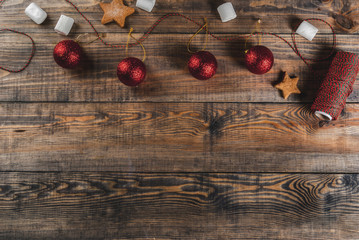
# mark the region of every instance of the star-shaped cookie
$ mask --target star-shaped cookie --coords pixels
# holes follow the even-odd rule
[[[299,94],[302,92],[298,89],[297,84],[299,80],[299,77],[291,78],[290,77],[287,73],[288,72],[284,72],[284,77],[282,82],[274,86],[276,88],[282,91],[284,99],[287,99],[292,93],[295,94]]]
[[[115,21],[123,28],[125,24],[125,18],[131,15],[135,12],[135,9],[124,5],[123,0],[114,0],[110,3],[100,3],[100,6],[104,12],[104,15],[101,22],[102,24],[106,24]]]

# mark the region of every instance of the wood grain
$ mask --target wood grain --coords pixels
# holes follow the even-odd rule
[[[134,15],[126,20],[126,27],[134,27],[135,31],[142,33],[148,29],[150,24],[154,23],[157,19],[170,12],[179,12],[198,19],[205,16],[207,17],[213,29],[217,29],[223,33],[247,33],[253,31],[253,22],[260,17],[263,21],[263,28],[270,32],[283,33],[283,25],[290,28],[296,25],[300,19],[313,18],[321,18],[327,20],[334,26],[337,31],[355,33],[358,31],[358,7],[355,0],[314,0],[310,1],[262,0],[236,1],[232,3],[238,15],[235,20],[223,24],[218,16],[217,7],[224,2],[215,0],[203,1],[191,1],[183,0],[158,2],[152,12],[148,13],[135,7],[136,1],[133,0],[124,1],[126,5],[133,7],[137,10]],[[42,31],[46,28],[52,29],[61,14],[58,9],[61,8],[62,12],[76,20],[76,32],[91,32],[91,28],[69,4],[64,1],[47,1],[41,2],[41,6],[48,14],[47,20],[40,26],[34,25],[23,13],[24,9],[29,5],[30,1],[26,0],[6,0],[0,10],[0,18],[1,26],[8,28],[11,27],[20,28],[15,23],[20,23],[22,28],[27,29],[28,32],[37,32]],[[103,14],[98,4],[100,1],[73,0],[79,8],[101,32],[116,32],[123,31],[115,24],[109,24],[105,26],[99,24]],[[176,33],[192,33],[193,31],[185,22],[175,18],[173,18],[160,25],[157,32]],[[330,32],[330,29],[321,29],[321,31]]]
[[[287,45],[272,37],[264,37],[262,43],[273,51],[276,63],[269,74],[259,76],[249,73],[243,65],[244,40],[226,43],[210,39],[207,49],[217,57],[219,69],[215,78],[209,81],[196,81],[188,73],[186,43],[197,28],[180,18],[171,18],[160,24],[146,42],[148,78],[145,84],[137,88],[127,88],[117,80],[115,70],[119,61],[125,57],[125,51],[107,48],[98,42],[82,45],[86,55],[84,65],[73,72],[56,67],[52,57],[53,48],[63,37],[52,31],[61,13],[75,19],[75,26],[68,38],[74,40],[79,34],[91,33],[80,40],[86,42],[94,39],[91,28],[69,4],[62,0],[41,1],[37,2],[48,14],[48,18],[43,25],[36,25],[23,13],[30,0],[7,0],[0,8],[0,28],[10,28],[29,33],[35,39],[37,52],[29,68],[18,75],[0,71],[0,239],[273,239],[323,240],[359,239],[358,223],[359,211],[358,178],[359,88],[357,83],[339,120],[331,123],[320,121],[308,110],[321,81],[321,77],[315,77]],[[232,1],[239,18],[227,23],[221,23],[216,9],[223,1],[210,0],[206,1],[158,1],[152,14],[136,8],[136,13],[127,19],[126,28],[122,29],[115,24],[101,25],[102,12],[96,0],[73,0],[108,41],[112,43],[125,43],[130,25],[135,29],[135,36],[139,37],[160,17],[169,12],[180,12],[201,22],[206,15],[211,31],[222,37],[247,34],[253,31],[256,20],[261,17],[263,31],[277,33],[289,40],[292,29],[304,18],[321,18],[333,24],[338,34],[338,49],[359,53],[357,11],[358,5],[355,0],[264,0]],[[23,64],[31,46],[28,39],[14,34],[0,33],[0,65],[15,68]],[[298,45],[305,57],[316,58],[325,55],[330,47],[331,37],[328,27],[315,23],[320,30],[313,43],[298,37]],[[287,102],[273,86],[281,77],[281,70],[300,77],[299,87],[304,94],[291,96]],[[313,65],[323,76],[330,66],[329,61]],[[205,41],[202,33],[193,41],[193,48],[200,49]],[[142,57],[141,48],[130,48],[129,56]],[[126,5],[135,6],[136,0],[125,0]],[[249,45],[256,45],[259,39],[251,39]]]
[[[297,24],[299,19],[311,18],[313,17],[322,18],[329,21],[334,25],[336,21],[336,14],[342,10],[347,11],[348,7],[356,5],[354,0],[341,0],[345,4],[345,9],[340,9],[340,0],[336,0],[330,7],[328,4],[323,4],[321,0],[304,1],[272,0],[263,0],[235,1],[232,3],[237,13],[238,17],[234,20],[227,23],[222,23],[218,15],[217,7],[224,2],[218,0],[198,1],[179,0],[175,1],[165,1],[157,2],[153,11],[149,13],[135,7],[136,0],[129,0],[124,3],[136,9],[136,13],[126,20],[126,27],[132,26],[136,31],[141,33],[147,30],[151,24],[155,22],[158,18],[170,12],[179,12],[199,20],[206,16],[212,28],[224,33],[248,33],[253,31],[253,22],[260,17],[263,21],[263,28],[271,32],[283,33],[285,29]],[[42,32],[45,30],[49,32],[53,29],[60,15],[64,14],[76,20],[76,32],[92,32],[91,28],[71,6],[63,0],[41,1],[41,6],[48,14],[48,19],[41,25],[35,25],[23,12],[26,7],[30,4],[30,0],[6,0],[0,10],[0,18],[1,26],[5,28],[14,27],[18,29],[25,29],[29,32]],[[78,7],[101,32],[127,32],[128,30],[122,29],[116,24],[101,25],[100,21],[103,15],[102,9],[98,6],[99,1],[95,0],[91,1],[85,0],[72,0]],[[156,32],[163,33],[193,33],[194,29],[189,28],[185,21],[177,18],[171,18],[165,24],[161,24]],[[329,32],[328,28],[323,31]],[[111,2],[107,0],[103,2]]]
[[[185,65],[189,57],[185,45],[197,28],[184,20],[174,17],[159,25],[154,34],[145,43],[148,55],[146,63],[148,70],[148,81],[139,88],[131,89],[121,84],[117,79],[115,70],[118,63],[125,55],[125,50],[114,50],[97,43],[83,46],[86,53],[86,59],[82,68],[74,71],[63,70],[54,63],[52,55],[53,47],[64,37],[52,31],[60,12],[76,19],[77,24],[69,37],[74,39],[81,33],[92,33],[87,23],[64,1],[45,1],[40,4],[48,12],[49,18],[43,25],[35,25],[23,12],[29,1],[6,1],[0,11],[1,26],[16,29],[30,33],[37,44],[37,51],[34,61],[24,73],[7,75],[0,72],[0,101],[52,102],[56,101],[65,102],[204,102],[212,101],[219,102],[285,102],[280,95],[270,85],[280,80],[280,74],[282,70],[301,77],[300,88],[304,94],[291,97],[290,102],[312,102],[321,80],[315,77],[286,44],[273,37],[265,37],[262,43],[273,51],[276,60],[273,70],[264,76],[256,76],[246,70],[243,63],[244,41],[225,43],[211,40],[208,48],[219,60],[219,69],[215,79],[207,82],[195,80],[188,72]],[[210,18],[210,29],[221,36],[252,32],[257,18],[263,16],[263,31],[282,33],[283,37],[290,39],[289,34],[300,19],[308,17],[323,17],[329,21],[328,12],[318,10],[322,4],[318,1],[301,1],[290,4],[286,1],[238,1],[234,4],[239,13],[239,19],[225,24],[221,23],[216,13],[217,1],[182,1],[159,2],[154,12],[150,14],[140,10],[129,20],[128,25],[132,27],[139,33],[144,32],[150,24],[170,9],[182,12],[197,19],[203,14]],[[30,42],[26,39],[13,34],[1,33],[0,40],[3,44],[0,53],[0,64],[14,68],[24,63],[26,55],[30,53]],[[105,40],[114,43],[126,43],[128,29],[121,29],[115,24],[101,25],[99,21],[103,17],[97,1],[75,0],[76,4],[90,17],[100,32],[106,33]],[[298,37],[299,47],[306,57],[316,58],[320,55],[324,55],[332,40],[326,25],[316,23],[321,30],[313,43]],[[357,36],[339,35],[338,40],[338,47],[347,51],[358,52]],[[329,62],[315,65],[323,75],[328,70]],[[358,102],[358,87],[356,87],[348,102]],[[133,48],[130,52],[130,56],[142,56],[141,48]],[[203,43],[203,36],[195,41],[195,47],[200,48]],[[90,34],[84,41],[95,39]],[[134,5],[136,1],[127,1],[128,5]],[[332,3],[336,10],[338,4]],[[251,43],[256,44],[255,38]],[[329,9],[328,4],[323,4]],[[142,34],[136,34],[137,38]],[[271,15],[267,16],[268,11]]]
[[[349,104],[339,120],[328,124],[319,121],[309,110],[309,106],[296,104],[256,104],[234,103],[198,103],[194,104],[180,103],[76,104],[54,103],[34,104],[0,104],[0,151],[1,171],[84,171],[88,170],[107,171],[152,172],[182,171],[228,172],[237,171],[254,172],[358,172],[358,148],[357,148],[359,108],[358,104]]]
[[[244,65],[243,52],[244,42],[225,43],[211,40],[207,48],[217,57],[219,68],[215,77],[208,81],[198,81],[190,75],[186,66],[190,56],[187,52],[185,44],[191,36],[187,34],[164,34],[152,35],[145,44],[148,56],[146,62],[148,73],[146,82],[138,88],[128,88],[117,79],[116,68],[120,60],[125,58],[125,51],[108,48],[100,43],[85,45],[86,59],[83,67],[73,71],[65,70],[55,64],[52,55],[53,49],[57,42],[61,41],[62,37],[55,33],[48,36],[42,34],[32,34],[37,44],[37,53],[29,68],[25,71],[19,74],[0,75],[0,101],[8,101],[45,102],[49,101],[72,102],[206,102],[286,102],[278,91],[271,85],[281,80],[281,72],[286,71],[291,75],[295,75],[300,77],[299,87],[303,94],[290,96],[289,102],[303,102],[310,103],[314,98],[322,79],[315,76],[291,49],[284,43],[273,37],[267,37],[263,38],[263,44],[271,49],[275,56],[275,64],[272,70],[266,75],[254,75],[247,70]],[[5,46],[9,46],[2,53],[5,57],[0,61],[0,65],[8,65],[14,68],[19,64],[23,64],[26,55],[30,53],[31,47],[27,39],[18,40],[15,48],[13,43],[18,36],[9,34],[1,35]],[[320,35],[313,43],[298,37],[298,48],[303,49],[308,49],[303,51],[304,56],[314,58],[328,54],[326,50],[318,46],[330,47],[331,35]],[[338,46],[348,51],[359,52],[359,47],[356,38],[349,38],[343,35],[338,37]],[[126,34],[109,34],[107,38],[110,42],[125,42],[127,38]],[[359,102],[359,83],[355,83],[353,94],[349,97],[348,102]],[[324,75],[328,71],[330,63],[324,62],[313,66]],[[142,48],[132,48],[129,56],[142,57]],[[200,48],[202,39],[200,36],[194,43],[194,47]],[[95,38],[91,35],[82,39],[86,41]],[[290,40],[290,35],[286,34],[285,38]],[[253,45],[257,39],[252,40]]]
[[[354,174],[318,175],[296,174],[208,174],[204,173],[192,174],[162,174],[76,173],[2,172],[0,176],[0,237],[6,239],[188,239],[358,239],[357,223],[359,215],[358,176]]]

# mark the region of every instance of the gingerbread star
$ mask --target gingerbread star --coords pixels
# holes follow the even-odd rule
[[[284,99],[287,99],[292,93],[295,94],[299,94],[302,92],[298,89],[297,84],[299,80],[299,77],[291,78],[289,76],[286,71],[285,73],[284,71],[284,78],[282,82],[274,86],[276,88],[282,91]]]
[[[104,15],[101,22],[102,24],[106,24],[115,21],[123,28],[125,24],[125,18],[131,15],[135,12],[135,9],[124,5],[123,0],[114,0],[110,3],[100,3],[100,6],[104,12]]]

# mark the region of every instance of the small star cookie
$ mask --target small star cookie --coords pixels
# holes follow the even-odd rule
[[[104,12],[104,15],[101,22],[102,24],[106,24],[115,21],[123,28],[125,24],[125,18],[131,15],[135,12],[135,9],[124,5],[123,0],[114,0],[110,3],[100,3],[100,6]]]
[[[295,94],[299,94],[302,92],[298,89],[297,84],[299,80],[299,77],[291,78],[289,76],[286,71],[285,73],[284,71],[284,77],[282,82],[274,86],[276,88],[282,91],[284,99],[287,99],[292,93]]]

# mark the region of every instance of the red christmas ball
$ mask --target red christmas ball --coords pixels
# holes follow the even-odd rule
[[[63,40],[56,45],[53,52],[54,59],[57,64],[62,67],[68,69],[72,69],[77,67],[81,62],[83,57],[83,53],[81,48],[80,45],[76,42],[72,40]]]
[[[191,75],[197,79],[202,80],[207,80],[213,77],[215,74],[218,66],[217,61],[214,55],[207,51],[200,51],[192,55],[188,62],[188,67],[191,74]]]
[[[245,55],[245,62],[247,69],[251,72],[255,74],[264,74],[268,72],[272,67],[274,63],[274,58],[272,53],[271,50],[264,46],[254,46],[247,51]]]
[[[140,84],[145,80],[146,74],[146,68],[144,63],[140,60],[136,58],[130,57],[125,59],[124,59],[118,64],[117,71],[117,75],[120,81],[126,85],[129,86],[136,86]]]

